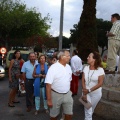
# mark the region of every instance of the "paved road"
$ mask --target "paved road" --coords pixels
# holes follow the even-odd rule
[[[8,84],[8,80],[7,78],[4,80],[0,80],[0,120],[49,120],[49,115],[45,113],[44,109],[43,111],[43,106],[41,105],[42,107],[40,108],[42,108],[40,112],[37,116],[34,115],[35,109],[35,107],[30,113],[26,112],[25,97],[18,97],[18,99],[19,99],[21,103],[20,104],[16,104],[14,108],[11,108],[7,106],[8,100],[8,91],[9,93]],[[81,95],[81,85],[80,83],[79,89],[79,93],[78,95],[74,97],[74,103],[73,112],[74,112],[73,119],[71,120],[84,120],[84,110],[82,105],[78,100],[78,99]],[[93,116],[93,120],[105,120],[94,115]],[[80,82],[81,84],[81,81]]]

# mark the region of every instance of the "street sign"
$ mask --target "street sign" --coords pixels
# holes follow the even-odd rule
[[[0,47],[0,53],[5,54],[7,52],[6,48],[2,47],[1,49]]]

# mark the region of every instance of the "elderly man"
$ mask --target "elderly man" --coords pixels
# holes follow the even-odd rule
[[[79,56],[78,58],[78,51],[76,50],[74,50],[72,55],[73,55],[71,59],[71,65],[72,73],[72,77],[71,86],[72,96],[77,95],[78,89],[78,83],[80,74],[82,71],[83,66],[82,65],[82,60],[81,60]]]
[[[65,117],[65,120],[70,120],[72,119],[73,109],[73,103],[72,94],[70,90],[70,83],[72,79],[72,72],[70,66],[66,63],[69,63],[70,57],[70,53],[66,50],[62,50],[58,53],[57,58],[58,56],[58,61],[55,63],[50,67],[46,76],[46,80],[45,81],[46,85],[47,99],[48,106],[50,107],[50,114],[51,120],[57,120],[57,116],[59,115],[60,111],[60,107],[62,106]]]
[[[26,96],[26,100],[27,112],[30,112],[33,104],[33,96],[34,90],[33,86],[34,80],[33,76],[32,76],[34,68],[38,63],[36,60],[35,53],[33,52],[32,51],[29,55],[29,60],[23,64],[21,71],[23,74],[23,78],[25,82]]]
[[[108,52],[107,63],[108,69],[109,71],[105,73],[110,74],[115,73],[116,61],[116,57],[118,52],[120,48],[120,19],[119,21],[120,17],[119,14],[116,13],[111,16],[111,21],[113,24],[112,29],[111,27],[110,33],[109,31],[106,35],[108,36]]]

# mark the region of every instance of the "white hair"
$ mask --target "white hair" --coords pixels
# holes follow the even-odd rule
[[[63,55],[64,57],[65,51],[69,52],[70,51],[63,49],[65,50],[60,50],[57,55],[58,60],[60,60]]]

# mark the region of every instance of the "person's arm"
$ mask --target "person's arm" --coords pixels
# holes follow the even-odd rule
[[[34,67],[34,70],[32,75],[35,79],[36,77],[36,67]]]
[[[22,75],[22,77],[25,83],[26,80],[26,73],[23,72]]]
[[[21,61],[23,64],[25,62],[22,58]]]
[[[85,93],[84,94],[84,90],[86,90],[85,80],[85,76],[83,71],[82,78],[82,89],[83,93],[82,97],[83,101],[87,102],[87,97]]]
[[[43,77],[43,75],[41,74],[36,74],[36,67],[34,67],[34,70],[32,76],[35,78],[39,77]]]
[[[82,64],[82,60],[80,58],[79,65],[79,70],[76,71],[76,74],[80,75],[81,72],[82,74],[83,65]]]
[[[82,89],[86,89],[85,82],[85,76],[83,71],[82,78]]]
[[[21,69],[22,75],[22,77],[25,83],[26,80],[26,64],[24,63]]]
[[[112,37],[115,36],[113,33],[109,32],[105,35],[108,37]]]
[[[54,72],[55,70],[52,65],[48,70],[47,74],[46,75],[45,81],[46,87],[46,91],[47,101],[48,107],[52,107],[53,106],[52,101],[51,91],[53,82],[54,80],[54,76],[55,72]]]
[[[112,37],[116,36],[119,32],[120,26],[118,24],[114,24],[111,29],[110,32],[107,32],[106,36],[111,37]]]
[[[52,107],[53,106],[52,102],[51,93],[51,84],[47,83],[46,84],[46,91],[47,101],[48,107]]]
[[[9,81],[12,82],[11,74],[11,70],[14,62],[13,58],[10,62],[9,71]]]
[[[71,68],[73,72],[76,72],[75,63],[74,64],[74,59],[72,57],[71,62]]]

